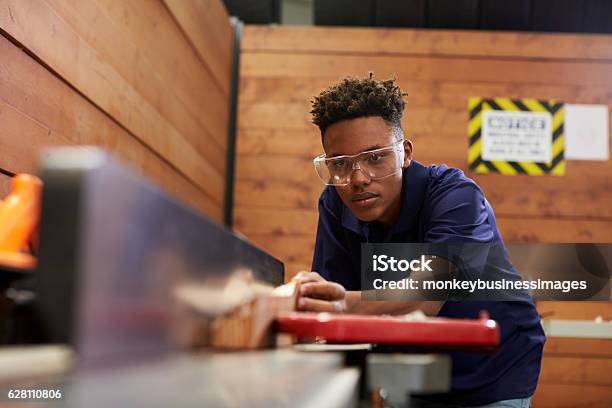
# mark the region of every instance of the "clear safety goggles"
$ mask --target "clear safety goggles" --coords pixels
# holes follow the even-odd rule
[[[404,158],[404,148],[403,144],[405,140],[402,139],[389,146],[364,152],[351,156],[345,155],[328,158],[324,154],[316,157],[313,161],[317,174],[326,185],[343,186],[349,185],[353,174],[355,170],[359,170],[368,177],[373,180],[377,180],[385,178],[395,174],[402,169]]]

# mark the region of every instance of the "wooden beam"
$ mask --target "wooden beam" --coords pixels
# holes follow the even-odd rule
[[[336,81],[346,76],[355,76],[364,77],[371,71],[379,78],[395,77],[400,80],[423,81],[497,82],[503,84],[512,84],[516,83],[540,85],[553,85],[561,83],[569,85],[595,85],[608,86],[612,85],[612,78],[609,74],[609,62],[555,61],[551,60],[481,59],[464,57],[446,58],[435,56],[420,56],[416,57],[343,54],[306,54],[294,53],[289,59],[286,53],[244,53],[241,59],[241,75],[245,77],[269,78],[274,77],[323,78]]]
[[[580,338],[548,337],[544,347],[544,355],[546,359],[549,356],[588,356],[604,358],[612,358],[612,339]],[[598,310],[606,309],[610,309],[610,302],[596,302]],[[576,308],[580,309],[583,302],[572,302]],[[548,303],[563,303],[561,302],[545,302]],[[538,305],[543,302],[538,302]]]
[[[546,355],[543,360],[542,367],[539,379],[539,384],[560,384],[599,385],[608,386],[612,386],[612,358],[584,357],[576,357],[558,356]]]
[[[463,56],[529,58],[564,60],[612,60],[612,37],[608,35],[533,33],[511,33],[461,30],[385,29],[333,27],[306,27],[247,25],[244,31],[243,52],[262,52],[266,51],[285,52],[300,52],[341,54],[350,53],[416,55]]]

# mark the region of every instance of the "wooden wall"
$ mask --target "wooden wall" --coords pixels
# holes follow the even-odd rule
[[[104,0],[0,0],[0,168],[4,173],[37,172],[38,156],[46,147],[60,145],[99,145],[111,151],[186,203],[221,221],[223,210],[232,34],[228,16],[221,0],[134,0],[126,1]],[[7,176],[0,177],[0,196],[7,192]]]
[[[414,141],[415,158],[425,164],[442,163],[467,170],[467,97],[472,96],[493,96],[551,98],[576,103],[612,104],[612,36],[498,33],[458,31],[247,26],[243,35],[239,103],[235,216],[236,228],[287,263],[289,275],[310,265],[317,219],[317,200],[323,186],[313,170],[311,158],[322,152],[318,131],[309,121],[310,99],[323,89],[346,75],[365,76],[370,70],[379,78],[397,77],[402,88],[409,94],[403,123],[407,136]],[[570,160],[564,177],[479,175],[467,172],[481,186],[496,212],[500,228],[507,242],[612,242],[612,161],[592,162]]]
[[[405,30],[348,28],[270,27],[246,26],[242,46],[236,172],[235,227],[253,241],[285,262],[288,278],[301,269],[310,270],[317,218],[317,199],[323,187],[312,167],[311,159],[322,152],[318,131],[310,122],[310,99],[323,89],[347,75],[364,76],[371,70],[377,78],[396,77],[409,96],[403,125],[408,136],[414,143],[415,158],[425,164],[444,163],[467,171],[467,97],[474,96],[552,98],[568,102],[606,104],[612,109],[612,36]],[[467,174],[478,182],[495,210],[505,242],[612,242],[612,162],[568,161],[566,175],[562,177],[542,176],[538,177]],[[534,406],[610,406],[612,402],[610,341],[571,339],[550,339],[546,348],[542,374]],[[611,303],[543,302],[537,305],[542,313],[554,318],[591,319],[598,315],[612,319]]]

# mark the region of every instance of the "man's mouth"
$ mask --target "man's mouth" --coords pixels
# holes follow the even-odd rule
[[[376,202],[379,197],[379,195],[374,193],[366,192],[367,193],[363,193],[355,194],[351,199],[351,201],[356,205],[360,207],[367,207],[371,206]]]

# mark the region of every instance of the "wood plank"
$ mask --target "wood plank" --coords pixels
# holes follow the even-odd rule
[[[612,339],[606,339],[572,338],[552,337],[548,337],[544,347],[544,356],[545,360],[549,356],[590,356],[604,358],[612,358]],[[579,308],[581,306],[575,305]]]
[[[171,14],[161,1],[135,0],[127,2],[119,2],[112,0],[97,0],[88,4],[73,0],[75,11],[88,24],[93,19],[85,17],[86,10],[98,17],[96,26],[91,28],[79,27],[79,32],[91,32],[94,38],[89,42],[99,47],[112,43],[110,37],[118,35],[131,41],[120,47],[113,48],[110,57],[117,66],[122,66],[126,72],[142,64],[143,69],[134,80],[139,84],[156,90],[159,95],[155,100],[169,111],[173,106],[163,106],[164,103],[176,105],[175,109],[183,109],[191,113],[205,132],[207,137],[202,139],[212,139],[225,153],[228,115],[228,104],[219,103],[223,100],[229,101],[228,84],[218,83],[213,72],[208,71],[207,60],[202,60],[192,46]],[[213,27],[202,24],[199,31],[212,37]],[[183,104],[177,104],[174,98],[168,98],[173,92]],[[107,33],[108,40],[100,39],[101,33]],[[230,39],[219,36],[215,41],[227,41]],[[228,59],[225,67],[228,77],[230,68]]]
[[[506,216],[502,214],[497,214],[496,216],[498,227],[503,238],[506,243],[534,243],[538,242],[547,243],[585,243],[590,242],[595,243],[608,242],[612,242],[612,219],[603,220],[544,218],[531,218],[516,216]]]
[[[220,221],[222,217],[222,209],[220,205],[163,159],[66,84],[0,35],[0,78],[1,111],[4,116],[0,132],[2,161],[8,163],[8,170],[15,172],[22,171],[36,173],[39,155],[44,148],[60,145],[98,145],[117,155],[137,170],[189,205]]]
[[[217,81],[224,90],[225,94],[229,94],[231,66],[232,38],[232,31],[227,11],[220,0],[194,0],[190,1],[176,0],[164,0],[164,4],[170,11],[185,34],[197,51],[202,61],[207,65],[209,70],[215,77]],[[201,29],[206,26],[206,33]]]
[[[532,406],[540,408],[565,408],[585,407],[594,408],[609,408],[612,404],[612,387],[608,386],[581,385],[571,384],[538,384],[537,389],[532,401]]]
[[[70,141],[62,135],[53,133],[49,129],[37,122],[32,120],[18,110],[1,100],[0,101],[0,121],[3,125],[0,134],[0,151],[2,151],[2,156],[0,160],[0,167],[15,173],[26,173],[36,175],[38,174],[38,165],[39,157],[45,149],[50,146],[49,140],[53,140],[53,146],[69,145]]]
[[[93,48],[77,34],[69,24],[58,16],[46,2],[3,0],[0,3],[0,27],[53,69],[62,77],[129,130],[137,137],[180,170],[186,176],[208,193],[219,205],[222,201],[224,184],[221,175],[197,151],[174,126],[159,114],[156,109],[141,96],[126,79]]]
[[[323,152],[320,133],[313,125],[310,130],[300,131],[288,131],[281,129],[261,129],[239,128],[237,136],[236,154],[240,157],[252,155],[262,156],[275,155],[287,155],[308,157],[313,158]]]
[[[557,84],[541,85],[513,83],[512,84],[493,82],[455,82],[442,80],[438,81],[414,81],[409,78],[400,78],[397,82],[408,95],[404,97],[407,103],[407,108],[439,106],[450,108],[467,109],[467,98],[471,96],[524,98],[553,99],[573,103],[612,104],[612,96],[607,88],[598,86],[586,85],[565,85]],[[240,85],[240,103],[274,102],[279,103],[309,103],[313,97],[337,81],[326,78],[276,77],[266,78],[242,77]]]
[[[318,217],[318,213],[314,211],[291,209],[246,208],[237,206],[234,210],[234,223],[235,227],[246,235],[251,234],[267,234],[279,236],[303,236],[310,237],[315,236],[316,232]]]
[[[237,179],[235,183],[235,200],[236,206],[262,207],[272,209],[302,209],[316,211],[317,209],[318,198],[322,190],[322,184],[318,183],[307,183],[290,180],[259,180]]]
[[[612,37],[607,35],[560,34],[538,33],[510,33],[460,30],[386,29],[331,27],[307,27],[246,25],[242,46],[243,52],[279,51],[300,52],[323,52],[337,54],[348,53],[430,55],[498,56],[520,58],[533,58],[601,60],[612,60]]]
[[[253,78],[286,77],[311,78],[326,78],[335,81],[348,75],[364,77],[370,70],[379,78],[396,77],[401,80],[405,79],[425,81],[492,82],[506,84],[520,83],[525,84],[541,84],[553,85],[561,83],[569,85],[612,85],[612,79],[609,74],[610,62],[584,62],[543,60],[491,59],[482,59],[462,57],[446,58],[421,56],[417,57],[340,54],[292,54],[260,52],[244,54],[241,58],[241,76]]]
[[[568,384],[593,385],[599,385],[612,386],[612,358],[576,357],[556,356],[546,355],[543,359],[539,380],[539,384],[557,383]]]
[[[311,262],[314,249],[314,235],[311,237],[303,237],[279,236],[263,234],[245,234],[248,239],[272,255],[278,258],[283,262],[306,264]]]
[[[607,320],[612,320],[612,302],[588,301],[573,302],[557,301],[543,301],[537,303],[538,312],[545,318],[554,319],[594,320],[596,317],[600,316]]]

